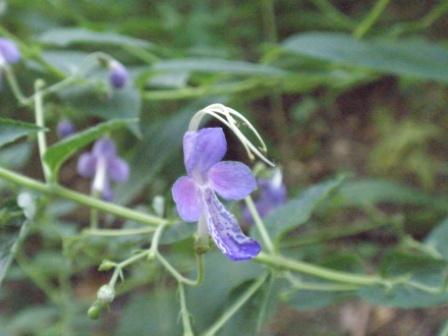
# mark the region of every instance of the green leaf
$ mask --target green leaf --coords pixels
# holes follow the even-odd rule
[[[386,288],[383,286],[371,286],[360,289],[358,295],[362,298],[373,304],[383,305],[400,308],[411,308],[428,307],[448,302],[448,292],[443,290],[446,280],[446,262],[419,255],[400,253],[395,252],[386,256],[381,267],[383,276],[387,278],[403,278],[405,282],[396,284],[390,288]],[[414,285],[425,286],[433,289],[435,293],[430,293],[419,288]],[[409,283],[410,281],[414,286]]]
[[[80,149],[104,134],[132,123],[137,122],[137,119],[116,119],[105,122],[81,132],[79,132],[49,147],[44,157],[45,162],[53,173],[56,174],[63,162],[64,162],[76,152]]]
[[[193,72],[216,73],[220,73],[240,75],[260,75],[277,76],[286,74],[287,72],[281,69],[270,66],[241,61],[234,61],[222,59],[208,58],[186,58],[182,59],[176,59],[161,61],[155,64],[152,69],[158,72],[182,72],[189,71]]]
[[[187,288],[187,301],[188,307],[193,316],[194,328],[200,331],[204,331],[208,327],[226,310],[232,291],[244,283],[260,275],[262,271],[261,267],[254,263],[237,263],[230,261],[220,253],[207,253],[205,256],[205,268],[207,271],[204,281],[198,288]]]
[[[441,223],[433,229],[425,239],[424,243],[428,248],[441,258],[448,260],[448,218]]]
[[[148,295],[137,294],[132,296],[124,309],[114,335],[119,336],[140,336],[153,335],[155,336],[170,335],[174,336],[181,335],[182,328],[180,323],[178,299],[174,290],[170,290],[158,287]]]
[[[10,266],[15,253],[14,248],[13,248],[17,241],[25,237],[20,237],[20,231],[26,220],[21,208],[17,204],[16,199],[11,199],[5,201],[0,204],[0,287]]]
[[[282,45],[287,50],[293,53],[339,64],[364,68],[382,73],[387,73],[422,79],[448,82],[448,51],[437,44],[419,39],[377,40],[359,40],[347,34],[310,32],[294,35],[285,40]]]
[[[284,233],[293,229],[294,228],[307,222],[318,205],[322,201],[329,196],[332,191],[339,187],[345,178],[341,176],[313,186],[305,190],[297,197],[290,200],[284,205],[274,210],[268,215],[264,221],[267,229],[272,236],[278,238]]]
[[[9,143],[13,142],[18,139],[27,135],[34,134],[39,131],[44,129],[39,127],[34,124],[19,121],[11,119],[0,118],[0,147]]]
[[[63,47],[75,44],[83,44],[94,45],[95,49],[99,45],[109,45],[121,47],[126,46],[135,46],[145,48],[152,46],[148,41],[143,40],[116,33],[102,32],[98,32],[82,28],[58,28],[49,30],[40,35],[38,39],[41,43]]]
[[[6,148],[2,149],[0,152],[0,164],[5,168],[13,169],[18,168],[24,164],[31,157],[32,151],[32,144],[28,142],[21,143],[10,145]]]
[[[363,206],[371,204],[387,203],[398,204],[403,204],[427,206],[442,210],[446,210],[448,203],[448,199],[444,197],[437,197],[429,195],[417,189],[398,183],[390,181],[374,179],[362,179],[364,180],[351,181],[346,183],[339,189],[338,193],[340,205],[347,206]]]
[[[60,94],[65,104],[69,106],[83,114],[99,117],[108,120],[114,119],[137,118],[140,116],[141,106],[141,98],[135,87],[128,85],[122,89],[118,90],[114,90],[106,92],[99,89],[97,83],[93,82],[82,86],[63,91]],[[138,128],[138,124],[132,124],[131,131],[138,135],[140,132]]]

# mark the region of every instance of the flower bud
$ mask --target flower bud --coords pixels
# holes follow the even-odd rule
[[[100,306],[95,303],[95,304],[90,307],[87,312],[87,314],[91,320],[92,319],[95,320],[99,318],[101,311],[101,310]]]
[[[19,61],[21,57],[20,51],[19,50],[14,42],[6,38],[0,38],[0,55],[3,60],[7,63],[15,63]]]
[[[76,129],[74,125],[68,120],[63,120],[59,122],[57,126],[57,131],[58,137],[62,139],[71,135],[75,133],[76,131]]]
[[[97,297],[98,303],[103,304],[107,304],[111,303],[114,300],[115,296],[115,291],[113,287],[107,284],[100,287],[97,293]]]
[[[115,60],[112,60],[109,64],[109,81],[111,86],[116,89],[120,89],[124,87],[126,84],[129,78],[129,74],[127,70],[124,66],[124,65],[119,62]]]
[[[108,260],[103,260],[98,269],[100,271],[108,271],[112,269],[116,266],[116,263],[112,261]]]

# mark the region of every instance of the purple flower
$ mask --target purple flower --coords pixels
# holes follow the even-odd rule
[[[239,162],[231,161],[221,161],[227,150],[227,144],[222,128],[205,128],[198,131],[190,131],[185,134],[183,140],[184,162],[188,176],[183,176],[177,179],[172,188],[172,194],[179,216],[186,222],[199,222],[197,235],[202,236],[210,234],[218,248],[229,258],[233,260],[244,260],[251,259],[259,253],[261,248],[258,242],[246,236],[241,230],[234,216],[220,202],[216,194],[228,200],[240,200],[244,198],[256,189],[256,181],[249,167]]]
[[[8,39],[4,38],[0,38],[0,63],[5,62],[10,64],[15,63],[19,61],[21,56],[20,52],[14,42]]]
[[[75,133],[76,131],[76,129],[73,123],[66,119],[65,119],[61,121],[60,121],[57,126],[57,131],[58,137],[62,139],[63,138],[67,137]]]
[[[112,60],[109,64],[109,79],[110,85],[114,88],[119,89],[123,88],[126,84],[129,78],[129,74],[127,70],[124,66],[124,65],[119,62],[115,60]]]
[[[100,193],[103,199],[108,201],[112,200],[113,196],[110,185],[110,180],[117,182],[126,182],[129,176],[129,167],[127,163],[117,156],[115,144],[111,139],[103,138],[96,141],[91,152],[88,152],[81,155],[78,161],[77,170],[80,175],[84,177],[93,178],[92,187],[92,191]]]
[[[282,180],[282,175],[280,170],[276,169],[274,172],[272,177],[268,179],[266,178],[259,178],[258,181],[260,192],[259,198],[255,201],[255,205],[260,216],[262,218],[266,217],[271,211],[287,202],[287,191],[285,186]],[[252,224],[253,220],[247,208],[244,208],[243,215],[247,222]]]

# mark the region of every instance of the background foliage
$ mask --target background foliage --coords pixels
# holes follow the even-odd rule
[[[0,1],[0,34],[17,41],[24,58],[14,69],[24,93],[31,95],[36,77],[53,84],[77,70],[86,71],[84,79],[46,99],[46,134],[52,146],[44,158],[51,171],[58,172],[58,182],[72,189],[88,193],[88,182],[76,175],[76,155],[96,137],[110,131],[131,168],[131,180],[115,189],[115,202],[154,214],[153,197],[165,196],[168,218],[175,218],[170,192],[172,181],[183,172],[180,145],[183,134],[194,111],[218,101],[244,113],[258,128],[269,145],[269,157],[283,167],[290,201],[270,214],[264,221],[279,250],[289,257],[348,272],[380,274],[385,279],[400,281],[387,290],[381,285],[330,291],[320,279],[304,275],[289,280],[275,272],[218,334],[222,335],[251,334],[282,335],[446,335],[448,235],[447,132],[448,118],[446,113],[448,65],[446,1],[352,1],[346,0],[264,1],[105,1],[35,1]],[[23,189],[0,179],[0,274],[24,225],[30,228],[0,290],[0,335],[181,335],[177,287],[161,266],[146,261],[128,268],[117,298],[96,322],[85,315],[100,286],[108,281],[110,274],[96,270],[103,260],[123,260],[150,243],[150,234],[102,238],[84,233],[89,213],[70,201],[32,194],[38,210],[14,201]],[[204,284],[186,292],[194,330],[203,333],[265,270],[255,263],[234,264],[213,250],[206,257]],[[37,128],[30,108],[19,105],[3,77],[0,112],[0,165],[39,180],[43,178],[35,141]],[[161,250],[184,274],[194,273],[192,227],[182,223],[162,235]],[[132,85],[110,95],[105,71],[91,68],[85,57],[94,51],[105,51],[126,65],[132,75]],[[58,120],[69,117],[81,132],[70,144],[57,141],[55,129]],[[103,228],[141,228],[137,223],[104,216],[101,222]],[[235,138],[229,134],[229,158],[248,161]],[[29,212],[37,211],[36,222],[29,221]]]

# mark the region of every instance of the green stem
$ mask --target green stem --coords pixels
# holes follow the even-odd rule
[[[97,209],[93,208],[91,208],[90,211],[90,227],[93,231],[94,230],[98,229],[98,224],[99,220],[98,218],[99,214]],[[99,192],[95,190],[92,190],[91,193],[91,197],[98,199],[99,197]]]
[[[35,85],[35,93],[34,97],[35,111],[35,115],[36,125],[43,129],[45,128],[45,122],[43,102],[43,98],[41,92],[41,90],[44,84],[43,80],[36,80]],[[52,176],[51,175],[51,171],[48,167],[43,159],[47,150],[47,144],[45,132],[46,131],[42,130],[37,133],[38,146],[40,158],[41,163],[45,178],[46,182],[51,181]]]
[[[147,227],[143,228],[129,229],[87,229],[83,231],[82,232],[83,235],[95,236],[112,237],[118,237],[130,235],[139,235],[147,233],[151,233],[154,232],[154,228],[152,227],[145,228]]]
[[[288,273],[285,277],[292,285],[295,290],[301,290],[324,291],[351,291],[359,289],[359,285],[336,284],[334,283],[307,283],[295,278],[292,274]]]
[[[189,313],[188,309],[186,304],[185,291],[183,284],[179,282],[178,285],[180,298],[181,312],[182,321],[183,329],[183,335],[186,336],[194,336],[194,334],[191,325]]]
[[[269,235],[259,214],[255,206],[251,197],[252,196],[249,196],[245,198],[245,202],[248,209],[251,215],[265,245],[269,252],[273,253],[274,251],[274,246],[272,241]]]
[[[159,253],[157,252],[156,257],[159,261],[172,276],[180,283],[190,286],[195,287],[199,286],[202,282],[204,278],[204,267],[203,254],[196,254],[197,276],[195,280],[192,280],[183,276]]]
[[[74,74],[40,91],[40,96],[45,97],[50,94],[58,91],[74,83],[79,79],[77,74]],[[35,94],[27,98],[23,97],[22,101],[18,101],[23,105],[28,105],[32,103],[35,98]]]
[[[255,281],[238,299],[234,304],[229,307],[219,319],[202,334],[204,336],[211,336],[215,335],[234,314],[250,299],[263,284],[266,280],[266,276],[262,276]]]
[[[325,0],[311,0],[313,3],[325,16],[336,24],[340,24],[341,28],[351,29],[354,25],[352,19],[341,12],[330,3],[332,2]]]
[[[7,272],[18,252],[20,247],[24,241],[28,234],[31,222],[29,220],[25,220],[22,225],[16,240],[10,249],[10,251],[8,257],[5,262],[1,265],[0,270],[0,287],[5,277]]]
[[[8,65],[3,65],[3,69],[6,75],[6,79],[9,85],[14,96],[19,102],[19,103],[24,105],[26,100],[26,99],[20,88],[15,75],[13,71]]]
[[[261,0],[260,4],[261,4],[263,23],[265,31],[266,39],[271,43],[276,43],[277,41],[277,33],[275,15],[274,1],[272,0]]]
[[[378,0],[375,4],[371,11],[368,14],[356,28],[353,33],[353,37],[360,39],[367,33],[379,18],[383,12],[386,8],[390,1],[391,0]]]
[[[139,260],[150,256],[150,250],[145,250],[141,252],[136,254],[125,260],[117,264],[114,270],[114,272],[109,282],[109,285],[114,288],[118,279],[122,274],[123,269]]]
[[[94,208],[91,208],[90,213],[90,226],[91,230],[96,230],[98,227],[98,210]]]
[[[68,189],[54,184],[46,184],[16,173],[10,170],[0,167],[0,178],[47,195],[59,197],[73,201],[77,203],[109,213],[122,218],[153,226],[158,226],[164,224],[171,224],[168,220],[155,216],[147,214],[118,205],[100,200]]]
[[[333,270],[323,267],[300,261],[277,255],[266,254],[262,252],[252,260],[273,267],[306,274],[336,282],[339,282],[356,285],[372,285],[379,284],[388,285],[389,282],[377,276],[359,275]]]

